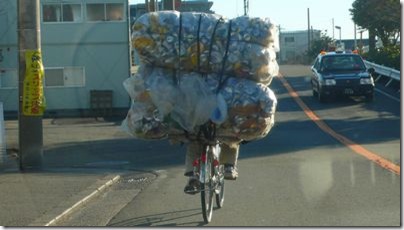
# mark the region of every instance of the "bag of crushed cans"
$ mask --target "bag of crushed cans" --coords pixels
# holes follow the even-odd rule
[[[193,71],[203,73],[219,73],[247,79],[269,85],[273,77],[278,74],[278,65],[276,61],[276,53],[279,49],[278,32],[277,28],[269,19],[255,18],[244,16],[229,20],[215,14],[210,14],[190,12],[181,13],[176,11],[160,11],[145,14],[139,17],[134,23],[132,37],[133,46],[138,53],[142,62],[151,65],[185,71]]]
[[[138,18],[133,25],[132,43],[140,58],[140,63],[137,73],[124,81],[124,86],[132,100],[132,105],[121,127],[136,138],[143,139],[168,139],[176,141],[185,141],[201,134],[200,126],[211,120],[216,126],[216,136],[220,141],[230,143],[260,139],[266,136],[273,126],[277,100],[269,86],[273,77],[277,75],[279,70],[276,60],[276,53],[279,49],[278,34],[277,28],[268,19],[252,18],[243,16],[230,20],[225,19],[218,15],[192,12],[184,13],[173,11],[159,11],[145,14]]]
[[[128,92],[132,100],[132,105],[122,125],[127,132],[137,138],[144,139],[154,139],[175,138],[179,140],[185,139],[187,134],[194,135],[199,132],[199,127],[210,119],[217,125],[216,135],[221,141],[230,142],[259,139],[267,135],[274,124],[274,117],[277,100],[272,90],[263,84],[244,79],[229,77],[218,90],[219,82],[216,74],[203,75],[195,72],[185,73],[177,77],[171,69],[142,66],[135,75],[127,79],[124,83],[125,88]],[[180,77],[178,82],[173,79]]]

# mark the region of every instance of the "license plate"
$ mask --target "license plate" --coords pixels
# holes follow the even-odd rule
[[[344,90],[344,94],[350,95],[354,93],[353,89],[347,88]]]

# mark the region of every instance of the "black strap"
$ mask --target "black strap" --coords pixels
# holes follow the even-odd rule
[[[210,41],[208,55],[206,62],[206,67],[205,65],[204,71],[201,71],[201,77],[206,79],[204,80],[206,81],[207,79],[208,74],[207,73],[211,72],[210,69],[210,65],[211,55],[213,47],[216,31],[220,22],[223,22],[223,20],[221,16],[216,22],[216,23],[213,30]],[[198,68],[199,70],[199,65]]]
[[[207,69],[211,66],[209,65],[211,58],[211,54],[213,47],[214,42],[213,41],[215,37],[216,31],[218,27],[218,26],[222,21],[223,23],[223,19],[221,16],[217,21],[214,28],[213,32],[211,36],[211,40],[210,43],[208,56],[207,61],[207,65],[208,65],[206,69]],[[206,71],[209,72],[209,71],[210,70]]]
[[[200,71],[200,30],[202,18],[202,14],[199,14],[198,26],[197,33],[197,69],[199,73]]]
[[[179,24],[178,40],[179,53],[178,51],[178,54],[179,62],[178,62],[180,67],[181,63],[181,49],[182,33],[182,14],[180,11]]]
[[[180,11],[179,24],[178,41],[178,48],[179,46],[178,55],[178,68],[174,68],[177,70],[175,71],[174,72],[174,80],[176,85],[179,85],[181,74],[181,50],[182,32],[182,17],[183,17],[181,12]]]
[[[226,76],[224,80],[223,77],[226,63],[228,56],[229,47],[230,43],[231,34],[232,20],[229,21],[229,26],[227,38],[227,41],[225,54],[222,61],[222,68],[220,73],[219,74],[219,83],[216,94],[217,93],[218,93],[223,86],[225,82],[226,82],[229,77],[230,76]]]

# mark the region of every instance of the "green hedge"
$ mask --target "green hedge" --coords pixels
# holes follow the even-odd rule
[[[363,54],[362,56],[367,60],[374,63],[392,68],[397,70],[401,70],[400,61],[400,49],[399,45],[392,45],[390,46],[384,47],[376,51]]]

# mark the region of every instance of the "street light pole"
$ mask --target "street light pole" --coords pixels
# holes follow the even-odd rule
[[[335,26],[335,28],[339,30],[339,46],[343,45],[342,44],[341,39],[341,27],[339,26]]]
[[[357,48],[357,35],[356,37],[357,32],[356,28],[356,24],[354,22],[354,50],[358,49]]]
[[[363,44],[362,37],[362,33],[366,31],[363,29],[361,29],[357,32],[360,33],[360,39],[358,47],[359,49],[359,53],[362,54]]]

